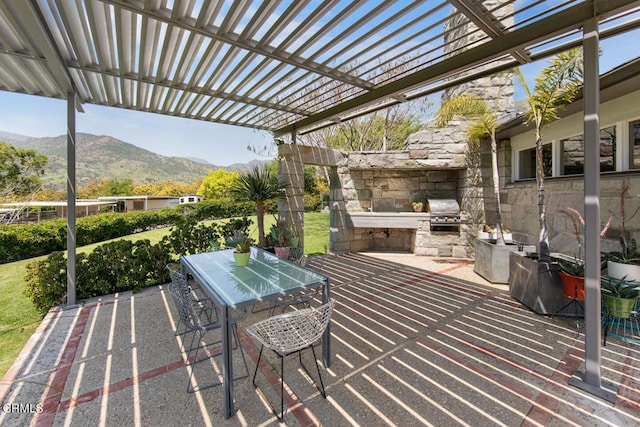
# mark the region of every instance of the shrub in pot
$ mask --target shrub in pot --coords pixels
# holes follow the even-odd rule
[[[235,262],[237,266],[244,266],[248,265],[250,257],[250,249],[254,242],[254,240],[247,236],[243,236],[237,241],[233,255]]]

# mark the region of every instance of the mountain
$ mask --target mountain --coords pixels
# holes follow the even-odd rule
[[[109,136],[76,133],[76,176],[77,186],[83,186],[93,180],[132,178],[134,185],[167,181],[191,183],[207,175],[208,171],[220,167],[180,157],[166,157]],[[31,138],[13,134],[1,133],[0,140],[6,135],[5,140],[17,147],[34,149],[39,153],[47,155],[49,160],[42,178],[44,187],[62,191],[66,185],[66,134],[57,137]]]

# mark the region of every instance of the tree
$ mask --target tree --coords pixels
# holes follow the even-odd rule
[[[133,194],[133,183],[132,179],[126,178],[122,179],[115,178],[107,180],[104,184],[103,191],[105,196],[128,196]]]
[[[256,166],[251,169],[241,172],[236,181],[231,185],[231,193],[240,199],[256,202],[256,212],[258,227],[259,244],[263,247],[266,246],[266,241],[264,229],[264,217],[265,201],[276,197],[281,193],[277,182],[272,181],[270,169],[264,166]]]
[[[41,184],[40,178],[44,173],[44,167],[48,161],[47,156],[37,153],[32,149],[27,149],[17,148],[5,142],[0,142],[0,193],[4,201],[10,195],[22,196],[34,193],[40,188]]]
[[[467,133],[469,140],[473,143],[478,143],[482,137],[489,136],[491,140],[491,156],[492,170],[493,190],[496,203],[496,232],[497,236],[496,245],[505,245],[502,227],[502,214],[500,199],[499,173],[498,168],[497,149],[496,130],[498,126],[496,114],[490,109],[486,102],[472,95],[464,94],[456,98],[444,102],[441,106],[436,115],[436,122],[439,127],[443,127],[457,115],[474,120],[467,128]]]
[[[234,182],[238,181],[239,175],[237,172],[229,171],[222,169],[218,169],[214,171],[210,170],[207,176],[203,179],[197,193],[209,199],[229,198],[231,194],[230,190]]]
[[[539,252],[540,262],[550,262],[550,253],[546,220],[544,183],[543,142],[543,129],[551,121],[557,119],[559,110],[574,100],[582,84],[583,70],[583,57],[581,47],[557,55],[549,61],[549,66],[542,70],[540,75],[535,79],[536,83],[532,93],[520,69],[516,69],[515,72],[526,92],[529,109],[524,116],[525,123],[534,126],[536,145],[536,180],[538,192],[539,232]]]

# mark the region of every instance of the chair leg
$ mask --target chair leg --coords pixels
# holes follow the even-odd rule
[[[315,352],[314,346],[312,344],[311,347],[314,360],[317,370],[322,390],[321,392],[322,396],[326,399],[326,393],[322,378],[319,367],[317,358]]]
[[[280,422],[283,422],[284,410],[284,355],[280,356],[281,366],[281,408],[280,415],[278,418]]]
[[[240,343],[237,330],[237,325],[233,323],[232,327],[232,331],[235,339],[236,340],[236,344],[240,351],[244,365],[245,369],[245,374],[244,374],[240,376],[236,376],[233,380],[237,380],[245,378],[249,376],[249,370],[244,351]]]
[[[255,383],[257,372],[259,367],[262,354],[263,353],[264,345],[261,345],[259,356],[254,373],[252,382],[255,388],[256,387],[257,389],[256,381]]]

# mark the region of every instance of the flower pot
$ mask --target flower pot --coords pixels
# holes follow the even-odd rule
[[[275,253],[278,257],[286,259],[288,259],[290,250],[290,247],[275,247]]]
[[[640,282],[640,266],[636,265],[621,263],[612,261],[608,261],[607,268],[607,275],[613,278],[620,279],[624,279],[628,281]]]
[[[623,319],[628,319],[636,303],[637,299],[633,299],[619,298],[602,292],[602,299],[606,310],[609,315],[617,317]]]
[[[247,266],[249,262],[250,256],[250,252],[242,253],[236,253],[234,252],[233,254],[236,265],[237,266]]]
[[[299,238],[297,237],[290,237],[289,241],[290,247],[297,248],[299,244]]]
[[[562,283],[563,291],[564,295],[570,298],[582,301],[585,299],[584,277],[575,276],[559,271],[558,273],[560,276]]]

